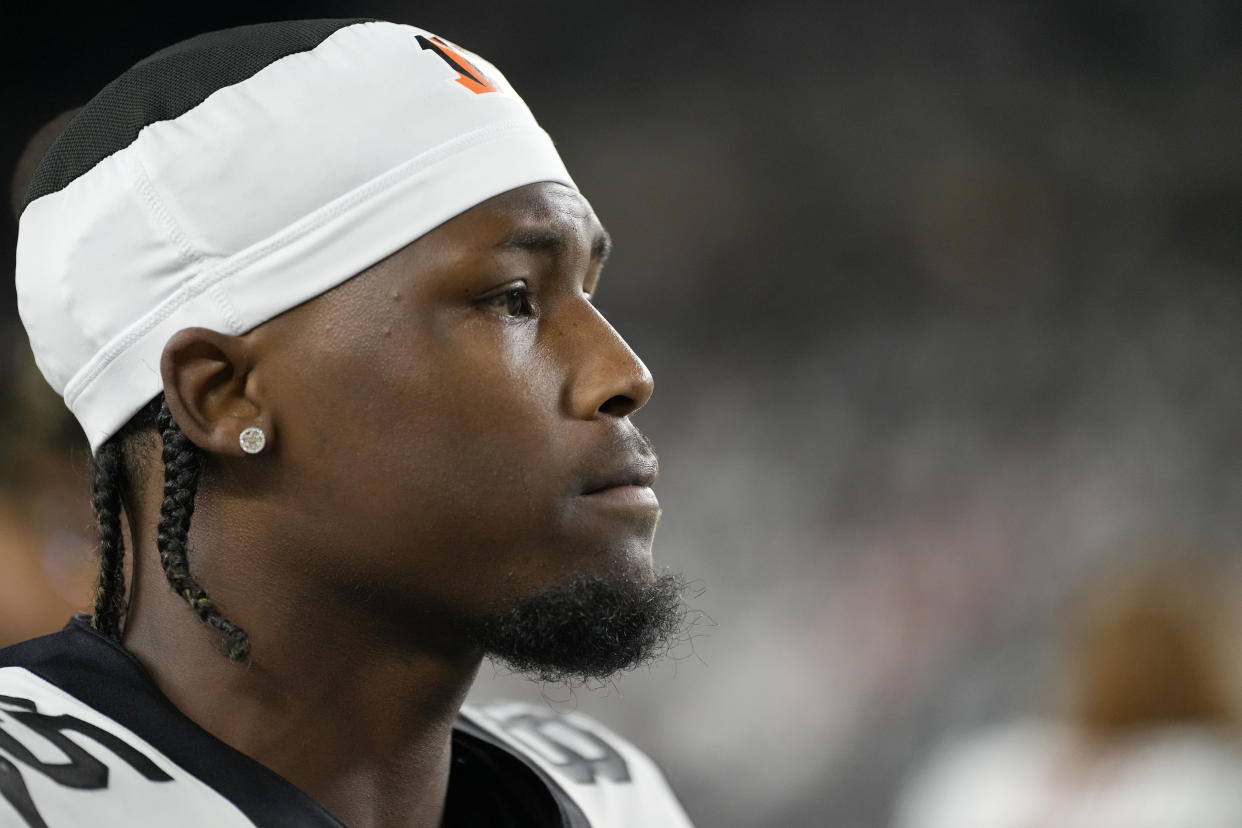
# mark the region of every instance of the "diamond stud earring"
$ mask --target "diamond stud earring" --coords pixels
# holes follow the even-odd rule
[[[261,428],[255,427],[248,427],[241,432],[239,436],[239,443],[242,450],[248,454],[256,454],[262,451],[266,445],[267,438],[265,433]]]

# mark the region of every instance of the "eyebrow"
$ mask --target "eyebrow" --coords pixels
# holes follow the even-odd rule
[[[494,248],[501,250],[519,250],[544,254],[555,257],[562,255],[568,250],[569,244],[567,234],[552,229],[542,228],[520,228],[499,241]],[[602,232],[594,240],[591,250],[591,260],[602,264],[608,259],[612,249],[612,240],[606,232]]]

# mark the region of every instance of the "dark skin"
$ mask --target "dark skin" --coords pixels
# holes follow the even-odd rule
[[[213,735],[286,777],[351,826],[436,826],[441,820],[448,777],[451,726],[483,656],[470,634],[480,622],[539,590],[582,573],[652,578],[650,548],[660,510],[648,487],[655,476],[630,419],[653,391],[650,372],[590,302],[607,250],[607,238],[585,199],[562,185],[542,183],[513,190],[466,211],[340,287],[239,337],[190,328],[171,338],[160,363],[168,405],[185,434],[206,453],[190,538],[193,570],[224,612],[251,635],[252,662],[238,666],[218,654],[218,638],[170,591],[159,566],[155,541],[160,485],[156,456],[130,513],[136,564],[124,641],[175,704]],[[270,444],[259,456],[242,454],[237,437],[248,425],[264,428]]]

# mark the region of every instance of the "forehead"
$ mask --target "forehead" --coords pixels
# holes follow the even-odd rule
[[[611,243],[589,203],[579,192],[561,184],[546,182],[516,188],[484,201],[438,227],[326,293],[262,325],[260,329],[301,328],[318,314],[344,312],[367,317],[375,311],[376,296],[392,298],[391,290],[424,285],[435,280],[434,273],[470,272],[472,266],[511,252],[538,252],[559,255],[566,252],[595,260],[595,278]]]
[[[437,228],[427,235],[466,230],[505,232],[516,226],[527,225],[542,226],[586,234],[589,241],[603,233],[603,229],[591,206],[579,192],[561,184],[546,182],[521,187],[501,194],[485,201]]]
[[[520,255],[538,255],[588,269],[588,281],[593,285],[611,248],[611,242],[590,205],[577,191],[560,184],[546,182],[517,188],[487,200],[446,222],[397,253],[379,267],[399,267],[410,273],[420,274],[420,281],[430,281],[436,273],[485,269],[489,263]]]

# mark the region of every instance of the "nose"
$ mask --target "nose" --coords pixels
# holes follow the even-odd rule
[[[645,405],[653,393],[654,380],[646,366],[620,335],[593,305],[587,304],[585,317],[575,326],[578,336],[571,337],[574,354],[574,366],[567,389],[567,406],[572,416],[581,419],[594,419],[604,416],[621,418],[633,414]]]

